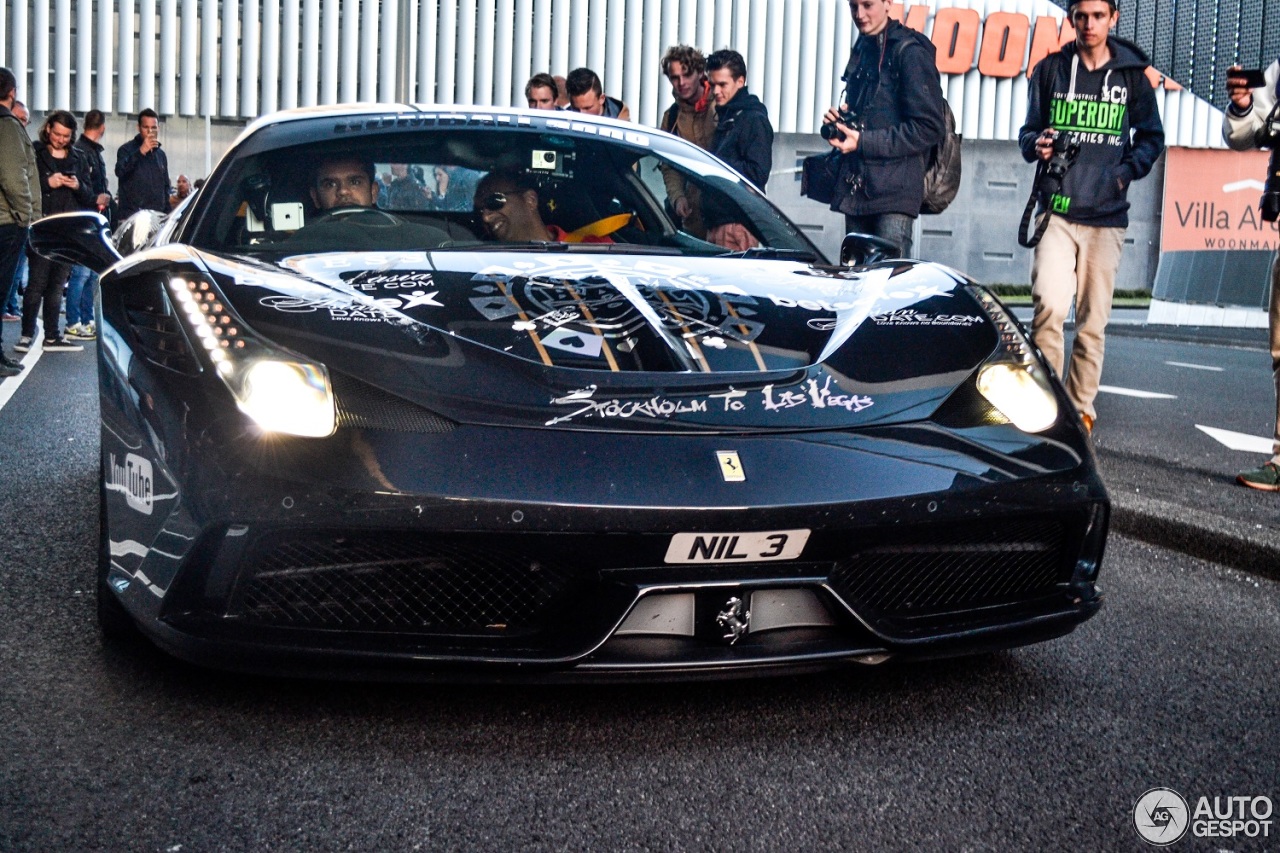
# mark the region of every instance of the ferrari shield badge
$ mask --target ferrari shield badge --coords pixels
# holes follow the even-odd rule
[[[738,453],[734,451],[717,451],[716,453],[723,479],[727,482],[744,482],[746,478],[745,471],[742,466]]]

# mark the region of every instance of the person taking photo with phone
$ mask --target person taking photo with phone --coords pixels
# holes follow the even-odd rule
[[[158,113],[148,107],[140,112],[137,120],[138,134],[118,149],[115,170],[118,181],[118,222],[122,223],[140,210],[151,210],[164,214],[169,213],[170,181],[166,158],[158,137]]]
[[[1261,207],[1263,219],[1272,223],[1273,230],[1280,210],[1280,99],[1280,60],[1276,60],[1262,74],[1245,72],[1237,65],[1228,70],[1226,88],[1230,103],[1225,112],[1222,131],[1224,140],[1231,149],[1240,150],[1267,147],[1272,149]],[[1236,478],[1242,485],[1266,491],[1280,491],[1280,251],[1276,252],[1271,269],[1269,312],[1270,349],[1276,396],[1276,420],[1271,458],[1256,468],[1240,472]]]

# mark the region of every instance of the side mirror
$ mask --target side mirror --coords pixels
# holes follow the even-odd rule
[[[843,239],[840,252],[840,265],[845,266],[859,266],[873,263],[884,259],[901,257],[902,250],[900,246],[892,241],[875,235],[857,232],[850,232]]]
[[[144,209],[133,214],[120,225],[111,237],[117,250],[124,255],[132,254],[147,246],[164,225],[165,215],[153,210]]]
[[[48,259],[86,267],[100,274],[122,258],[112,242],[107,220],[97,212],[81,211],[54,215],[40,219],[32,225],[29,238],[32,250]]]

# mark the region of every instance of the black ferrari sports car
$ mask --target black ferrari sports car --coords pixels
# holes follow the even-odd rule
[[[99,622],[108,638],[137,631],[176,657],[222,669],[359,678],[538,680],[709,677],[782,672],[1003,649],[1064,635],[1097,611],[1109,505],[1086,434],[1058,382],[1005,307],[974,280],[941,265],[900,258],[878,239],[851,234],[833,264],[751,184],[691,143],[635,125],[573,114],[516,110],[372,105],[279,113],[249,125],[198,192],[123,258],[97,213],[53,215],[32,229],[37,251],[100,270],[101,530],[98,577]]]

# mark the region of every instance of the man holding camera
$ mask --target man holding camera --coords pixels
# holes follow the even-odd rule
[[[841,155],[831,209],[845,213],[846,230],[874,234],[899,245],[903,257],[911,256],[914,225],[924,197],[924,155],[943,138],[946,128],[942,91],[932,41],[889,17],[893,0],[849,0],[850,11],[859,34],[842,77],[846,93],[845,102],[826,111],[821,134]]]
[[[1262,85],[1252,88],[1242,69],[1235,67],[1228,70],[1227,89],[1230,100],[1223,121],[1223,136],[1229,147],[1238,151],[1265,146],[1272,149],[1262,208],[1263,220],[1275,223],[1280,210],[1280,59],[1266,70]],[[1280,491],[1280,251],[1272,264],[1269,309],[1270,346],[1277,399],[1277,413],[1272,457],[1257,468],[1239,473],[1237,479],[1242,485],[1266,491]]]
[[[1094,406],[1102,370],[1105,328],[1110,315],[1113,289],[1128,220],[1127,190],[1132,181],[1145,177],[1164,148],[1164,133],[1153,89],[1144,72],[1150,62],[1137,46],[1111,35],[1120,18],[1114,0],[1074,0],[1068,11],[1076,34],[1074,42],[1038,62],[1029,84],[1027,117],[1018,137],[1025,160],[1040,163],[1036,190],[1041,207],[1051,213],[1035,251],[1032,273],[1033,339],[1060,376],[1064,365],[1063,325],[1075,300],[1076,331],[1066,381],[1067,393],[1081,414],[1085,429],[1091,433],[1096,417]],[[1047,192],[1039,178],[1047,173],[1055,176],[1053,192]]]

